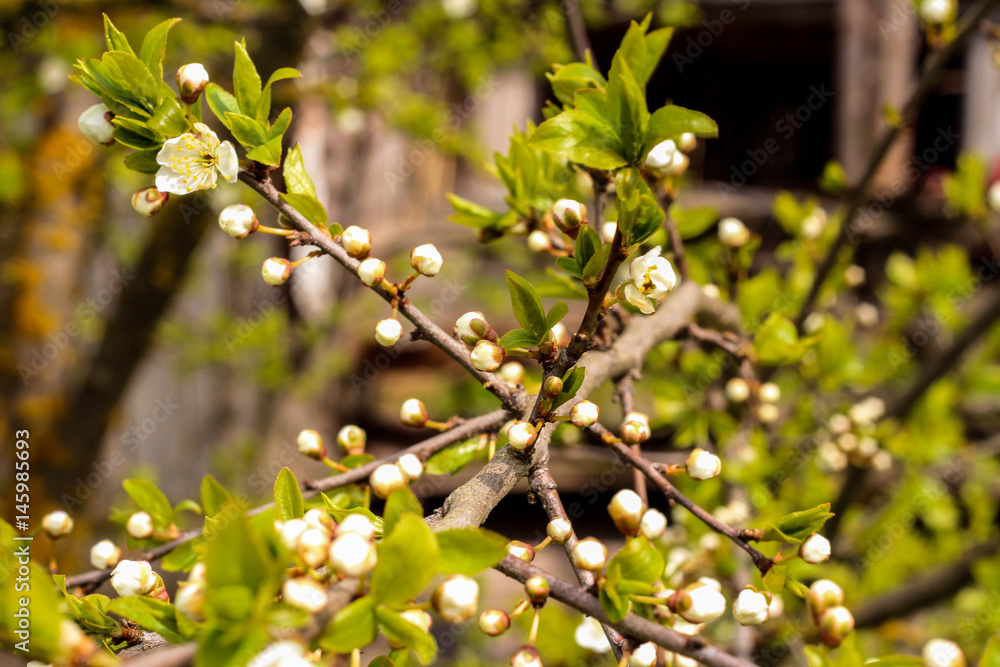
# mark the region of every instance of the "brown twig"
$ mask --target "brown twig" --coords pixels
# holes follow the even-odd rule
[[[574,51],[578,61],[585,63],[589,52],[592,66],[596,69],[600,68],[589,42],[579,0],[564,0],[560,3],[570,35]]]

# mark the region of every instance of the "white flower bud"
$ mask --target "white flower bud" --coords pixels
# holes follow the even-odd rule
[[[120,596],[139,596],[146,595],[153,591],[156,585],[156,575],[147,561],[140,561],[122,560],[116,567],[111,576],[111,585]]]
[[[764,594],[750,587],[742,589],[733,604],[732,609],[735,620],[742,625],[758,625],[768,620],[770,603]]]
[[[743,403],[750,397],[750,389],[748,383],[741,378],[732,378],[727,383],[725,387],[725,394],[728,400],[732,403]]]
[[[476,581],[464,575],[452,575],[439,585],[432,595],[432,605],[441,617],[449,623],[460,623],[472,617],[475,613],[478,606],[479,587]]]
[[[780,400],[781,394],[779,386],[772,382],[766,382],[761,384],[759,390],[759,400],[765,403],[776,403]]]
[[[648,539],[653,540],[658,538],[663,535],[666,530],[667,524],[666,516],[661,512],[655,509],[650,509],[644,513],[639,528],[640,533]]]
[[[478,370],[485,372],[491,372],[496,370],[503,362],[505,358],[505,351],[501,346],[488,340],[481,340],[476,343],[470,355],[470,359],[473,366]]]
[[[517,420],[508,430],[509,442],[512,448],[521,451],[525,450],[533,444],[537,438],[537,430],[533,425],[528,422]]]
[[[638,646],[629,657],[628,662],[628,667],[654,667],[657,661],[657,648],[655,644],[651,642],[647,642]]]
[[[721,242],[726,246],[732,248],[737,248],[746,244],[749,240],[749,231],[743,222],[736,218],[728,217],[721,220],[718,225],[718,236]]]
[[[456,322],[455,327],[455,332],[458,338],[468,345],[475,345],[489,334],[490,328],[483,313],[478,311],[470,311],[461,316]]]
[[[321,436],[317,431],[310,429],[300,431],[296,441],[299,452],[306,457],[321,461],[326,455],[326,450],[325,445]]]
[[[686,153],[691,153],[697,146],[697,139],[694,133],[690,132],[686,132],[681,134],[677,143],[679,149]]]
[[[411,609],[400,612],[400,616],[410,623],[421,629],[424,632],[429,632],[433,621],[432,617],[425,611],[421,609]],[[406,648],[404,644],[389,638],[387,638],[391,648],[395,650]]]
[[[855,307],[855,316],[859,326],[869,328],[877,325],[880,317],[878,308],[874,304],[867,302],[862,302]]]
[[[552,242],[548,234],[540,230],[535,230],[530,233],[527,240],[528,247],[532,252],[541,253],[545,253],[552,249]]]
[[[815,564],[821,563],[829,559],[831,554],[831,545],[828,539],[817,533],[813,533],[802,542],[799,549],[799,555],[806,563]]]
[[[525,562],[530,563],[533,561],[535,554],[534,548],[529,544],[522,541],[515,540],[509,542],[506,547],[507,553],[512,556]]]
[[[154,187],[145,187],[137,190],[133,195],[131,199],[131,204],[134,210],[141,215],[148,217],[154,216],[162,210],[170,196],[168,192],[162,192]]]
[[[322,528],[312,527],[308,526],[300,533],[296,541],[295,549],[299,557],[310,567],[315,569],[323,564],[327,556],[327,551],[330,546],[330,534],[328,530]]]
[[[932,639],[925,644],[922,650],[922,657],[926,667],[966,667],[966,659],[960,647],[955,643],[951,641],[943,639]]]
[[[599,417],[599,407],[593,402],[586,400],[581,400],[574,405],[571,412],[571,420],[574,425],[580,428],[586,428],[596,423]]]
[[[691,623],[707,623],[715,620],[725,613],[726,607],[726,601],[721,592],[714,587],[701,582],[697,582],[673,594],[668,600],[669,609]]]
[[[480,614],[478,620],[478,628],[485,634],[489,636],[498,636],[503,634],[510,626],[510,619],[507,613],[498,609],[489,609]]]
[[[667,176],[679,177],[685,172],[690,164],[690,158],[681,151],[676,151],[673,155],[670,163],[660,171]]]
[[[193,104],[198,98],[209,82],[209,76],[204,66],[199,63],[192,63],[184,65],[177,70],[176,77],[179,93],[183,102],[187,104]]]
[[[929,24],[940,25],[951,19],[954,14],[954,5],[953,0],[921,0],[919,7],[920,18]]]
[[[532,646],[524,645],[518,651],[513,654],[510,663],[511,667],[542,667],[540,656],[536,648]]]
[[[359,277],[363,284],[370,287],[380,283],[384,277],[386,272],[386,265],[383,261],[376,258],[369,257],[360,263],[357,270]]]
[[[174,602],[176,609],[189,618],[198,621],[203,620],[204,616],[205,588],[202,583],[192,583],[188,582],[180,585],[177,591]]]
[[[780,411],[777,405],[770,403],[762,403],[756,407],[756,415],[760,422],[767,424],[776,422],[780,417]]]
[[[855,622],[852,614],[846,607],[838,606],[825,610],[818,620],[819,640],[825,645],[831,648],[836,648],[853,632]]]
[[[275,522],[275,529],[286,548],[293,551],[297,549],[298,540],[303,531],[310,527],[302,518],[294,518],[284,522]]]
[[[417,480],[422,476],[424,469],[423,463],[415,454],[405,454],[398,459],[396,464],[404,474],[408,484]]]
[[[410,262],[412,267],[422,275],[432,277],[439,273],[443,265],[443,259],[441,255],[433,244],[423,244],[413,249],[411,252]]]
[[[359,259],[366,257],[369,253],[371,249],[371,235],[369,230],[353,225],[342,231],[341,238],[341,244],[350,256]]]
[[[403,472],[397,465],[391,464],[382,464],[373,471],[370,477],[369,482],[372,489],[377,496],[381,498],[386,498],[394,490],[406,486],[407,482],[406,478]]]
[[[222,230],[232,237],[238,239],[242,239],[259,228],[259,222],[252,208],[245,204],[240,203],[228,206],[220,213],[218,221]]]
[[[661,169],[672,164],[674,156],[677,151],[677,144],[672,140],[668,139],[656,145],[650,150],[645,159],[645,165],[652,169]]]
[[[552,212],[553,221],[562,231],[567,232],[574,230],[581,226],[587,224],[587,210],[585,205],[577,201],[570,199],[560,199],[554,204]]]
[[[870,464],[873,470],[877,472],[884,472],[889,470],[892,468],[893,462],[892,456],[886,450],[878,450],[872,457]]]
[[[349,533],[354,533],[360,535],[367,540],[373,540],[376,532],[375,526],[367,516],[356,512],[347,514],[338,525],[335,534],[338,536]]]
[[[355,532],[347,532],[336,537],[329,548],[329,562],[334,569],[347,576],[359,577],[369,572],[376,566],[377,556],[375,548],[367,538]]]
[[[90,563],[95,569],[102,570],[116,566],[121,559],[121,549],[109,540],[102,540],[97,543],[91,548],[90,555]]]
[[[700,448],[696,448],[690,453],[685,465],[687,473],[692,479],[701,481],[715,478],[720,474],[722,465],[721,460],[718,456]]]
[[[66,535],[72,531],[74,524],[74,520],[64,511],[58,510],[45,515],[42,519],[42,528],[49,537],[55,539]]]
[[[828,609],[842,605],[844,598],[844,593],[840,586],[831,580],[821,579],[814,582],[810,587],[806,599],[807,605],[814,616],[818,616]]]
[[[146,512],[140,511],[132,514],[128,519],[126,525],[126,530],[129,535],[136,539],[146,539],[152,536],[154,529],[153,518]]]
[[[336,525],[332,517],[324,510],[317,508],[313,508],[305,512],[303,519],[309,528],[317,528],[331,534]]]
[[[525,374],[525,369],[521,363],[514,361],[504,363],[494,372],[501,380],[510,386],[517,386],[523,382]]]
[[[81,114],[78,120],[78,127],[83,135],[94,142],[110,146],[114,143],[113,133],[115,128],[112,122],[114,115],[104,103],[91,106]]]
[[[630,489],[623,489],[616,493],[608,507],[609,514],[620,532],[627,536],[633,536],[638,533],[639,527],[647,508],[640,496]]]
[[[313,613],[319,612],[327,606],[328,595],[324,587],[316,581],[308,577],[297,577],[286,580],[282,587],[282,598],[285,603],[301,608]]]
[[[305,649],[298,641],[286,640],[273,643],[268,646],[249,661],[246,667],[310,667],[314,664],[304,659]]]
[[[375,331],[375,337],[377,342],[384,347],[392,347],[398,342],[402,334],[402,325],[396,318],[393,317],[381,320],[377,323]]]
[[[625,415],[621,429],[622,440],[627,444],[639,444],[648,440],[651,436],[651,431],[648,419],[644,414],[636,412],[632,412]]]
[[[600,623],[595,619],[586,615],[577,627],[574,633],[574,639],[578,646],[593,653],[605,653],[610,652],[612,648],[606,636]]]
[[[547,526],[547,534],[554,542],[562,544],[568,540],[573,530],[571,522],[563,518],[557,517],[549,522]]]
[[[572,558],[577,567],[584,570],[593,571],[599,571],[603,569],[607,561],[608,554],[607,547],[600,541],[595,538],[589,537],[578,542],[572,549]]]
[[[599,232],[602,242],[611,244],[617,232],[617,222],[608,222],[601,225]]]
[[[355,425],[344,425],[337,434],[337,444],[346,452],[350,454],[363,453],[366,443],[366,434],[364,430]]]
[[[866,274],[865,269],[858,265],[851,265],[845,270],[844,274],[845,284],[852,289],[858,287],[864,283],[866,278]]]
[[[810,335],[817,333],[822,329],[826,322],[826,314],[819,312],[811,312],[803,322],[802,327],[805,332]]]
[[[782,616],[784,612],[784,604],[781,595],[773,595],[768,610],[768,618],[776,618]]]
[[[429,418],[425,405],[419,399],[413,398],[409,398],[402,404],[400,412],[400,419],[404,425],[420,428],[424,426]]]
[[[817,208],[803,219],[801,225],[801,232],[804,239],[813,240],[819,238],[822,234],[826,226],[827,220],[827,216],[825,210],[821,208]]]
[[[269,285],[276,286],[284,284],[292,274],[293,268],[290,261],[284,258],[276,257],[271,257],[264,261],[262,268],[262,278]]]

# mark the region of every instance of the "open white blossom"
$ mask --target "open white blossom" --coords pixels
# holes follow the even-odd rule
[[[194,123],[195,133],[187,133],[167,140],[156,156],[157,163],[161,165],[155,179],[156,188],[162,192],[182,195],[205,189],[213,189],[216,185],[216,170],[229,182],[234,182],[238,179],[239,163],[235,149],[229,141],[220,142],[217,135],[206,125],[199,123]]]
[[[630,265],[630,271],[631,283],[625,285],[624,292],[625,298],[644,314],[650,314],[654,312],[659,299],[678,284],[678,279],[670,263],[666,258],[660,257],[661,248],[658,246],[632,261]]]

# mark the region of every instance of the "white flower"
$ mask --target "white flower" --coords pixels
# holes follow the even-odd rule
[[[922,657],[926,667],[965,667],[966,663],[965,657],[960,647],[954,642],[943,639],[932,639],[925,644],[922,650]]]
[[[629,657],[628,663],[628,667],[652,667],[656,664],[657,658],[657,648],[655,644],[651,642],[646,642],[636,648]]]
[[[829,540],[818,533],[813,533],[802,542],[799,549],[799,556],[806,562],[812,564],[817,564],[825,561],[829,559],[831,554],[831,546]]]
[[[765,595],[751,588],[744,588],[739,594],[734,602],[732,607],[734,618],[742,625],[757,625],[766,621],[769,615],[769,603]]]
[[[308,577],[297,577],[286,580],[282,587],[282,597],[283,601],[293,606],[301,608],[313,613],[319,612],[327,605],[328,595],[324,587],[316,581]]]
[[[621,429],[622,439],[627,444],[638,444],[648,440],[651,436],[651,431],[648,419],[644,414],[636,412],[632,412],[625,415]]]
[[[393,464],[381,464],[372,473],[369,480],[370,485],[375,494],[381,498],[387,498],[390,493],[397,488],[406,486],[406,478],[402,470],[397,466]]]
[[[128,519],[126,525],[126,530],[129,535],[136,539],[144,539],[148,538],[153,534],[154,526],[152,517],[147,513],[143,511],[132,513]]]
[[[761,384],[759,390],[759,400],[765,403],[777,403],[780,399],[781,395],[781,391],[778,385],[772,382],[766,382]]]
[[[349,533],[354,533],[359,535],[368,541],[374,539],[376,530],[370,519],[365,515],[358,513],[351,513],[346,515],[338,525],[335,534],[338,536]]]
[[[694,133],[690,132],[686,132],[681,134],[677,143],[680,150],[686,153],[692,152],[697,146],[697,139]]]
[[[605,653],[610,652],[612,648],[606,636],[600,623],[595,619],[589,616],[585,616],[574,632],[574,640],[581,648],[594,653]]]
[[[535,230],[528,235],[527,243],[528,247],[532,252],[541,253],[548,252],[552,247],[550,236],[543,231]]]
[[[319,568],[326,559],[330,541],[330,532],[324,528],[313,527],[308,525],[298,536],[295,547],[298,556],[308,565],[313,568]]]
[[[272,257],[265,260],[262,266],[262,278],[268,285],[277,286],[285,283],[292,274],[293,268],[290,261],[284,258],[276,257]]]
[[[298,451],[305,456],[317,460],[322,460],[326,455],[326,451],[322,436],[316,431],[311,429],[301,430],[296,439]]]
[[[660,169],[669,165],[672,163],[674,156],[677,151],[677,144],[672,140],[668,139],[656,145],[650,150],[645,159],[645,165],[653,169]]]
[[[247,667],[312,667],[312,663],[304,659],[305,650],[302,645],[295,641],[287,640],[271,644],[258,654],[248,663]]]
[[[616,493],[608,507],[609,514],[620,531],[628,537],[637,534],[642,518],[646,511],[647,507],[638,494],[629,489],[623,489]]]
[[[114,144],[113,134],[115,127],[111,121],[114,115],[104,103],[91,106],[82,113],[78,120],[78,126],[82,134],[94,142],[107,145]]]
[[[519,420],[514,422],[508,430],[509,444],[516,450],[523,451],[534,443],[537,438],[537,429],[528,422]]]
[[[575,564],[581,569],[592,571],[600,571],[606,563],[608,554],[606,546],[596,538],[588,537],[578,542],[572,549],[572,557]]]
[[[329,562],[336,570],[347,576],[359,577],[370,571],[375,567],[377,560],[376,550],[369,540],[356,532],[347,532],[336,537],[329,548]]]
[[[141,596],[152,592],[156,585],[156,575],[147,561],[140,561],[122,560],[111,574],[111,583],[116,592],[121,596]]]
[[[401,407],[400,414],[401,422],[406,425],[420,428],[424,426],[428,420],[428,413],[423,402],[415,398],[405,400]]]
[[[423,475],[423,464],[417,456],[413,454],[405,454],[398,459],[396,464],[403,473],[409,484],[417,480]]]
[[[158,190],[154,187],[145,187],[137,190],[133,195],[131,199],[131,205],[136,212],[146,217],[152,217],[161,211],[169,198],[169,194]]]
[[[690,454],[686,462],[686,471],[691,478],[697,480],[706,480],[715,478],[720,474],[722,465],[721,460],[719,457],[701,448],[696,448]]]
[[[577,201],[570,199],[560,199],[554,204],[552,212],[553,221],[563,231],[571,231],[582,225],[587,223],[587,210],[585,205]]]
[[[471,311],[462,315],[455,323],[455,332],[458,338],[468,345],[474,345],[488,334],[489,330],[489,326],[483,313],[479,311]]]
[[[561,544],[566,542],[572,533],[573,529],[570,521],[566,519],[557,517],[549,522],[547,526],[547,535],[554,541]]]
[[[478,628],[485,634],[489,636],[498,636],[504,633],[510,626],[510,618],[504,611],[496,609],[484,610],[479,616],[478,621]]]
[[[749,240],[749,231],[743,222],[736,218],[732,217],[728,217],[721,220],[718,224],[718,236],[721,242],[728,247],[733,248],[737,248],[746,244]]]
[[[987,192],[987,201],[989,208],[995,212],[1000,210],[1000,180],[993,183],[989,188]]]
[[[624,294],[627,300],[645,314],[650,314],[654,312],[659,299],[678,284],[677,277],[670,263],[667,259],[660,257],[661,247],[657,246],[645,254],[633,260],[630,265],[630,272],[631,282],[625,285]]]
[[[209,76],[204,66],[199,63],[190,63],[183,66],[177,70],[176,77],[179,92],[182,99],[186,104],[193,104],[198,98],[209,82]]]
[[[119,547],[109,540],[102,540],[97,543],[91,548],[90,555],[90,563],[95,569],[102,570],[116,566],[119,562],[121,558],[121,551]]]
[[[952,17],[954,9],[953,0],[921,0],[919,8],[920,16],[925,22],[936,25],[942,24]]]
[[[750,390],[748,383],[741,378],[732,378],[727,383],[725,387],[725,394],[728,400],[732,403],[743,403],[749,398]]]
[[[155,182],[158,191],[181,195],[204,189],[213,189],[216,185],[216,169],[227,182],[235,182],[238,178],[239,164],[235,149],[229,141],[220,142],[216,134],[207,126],[201,123],[194,123],[195,133],[187,133],[167,140],[156,156],[156,160],[161,166],[156,175]]]
[[[478,606],[479,588],[476,581],[464,575],[452,575],[439,585],[432,596],[432,604],[435,610],[449,623],[460,623],[472,617],[475,613]]]
[[[573,424],[580,428],[586,428],[597,422],[599,417],[599,407],[591,401],[585,400],[581,400],[573,406],[571,413],[571,420]]]
[[[182,613],[188,617],[195,620],[200,620],[204,617],[203,613],[205,597],[205,589],[203,584],[198,582],[192,583],[188,582],[179,586],[174,601],[176,608]]]
[[[443,258],[433,244],[423,244],[413,249],[411,252],[410,262],[412,267],[422,275],[432,277],[436,275],[441,269],[443,265]]]
[[[339,430],[337,437],[337,442],[340,447],[350,454],[357,453],[362,453],[366,444],[366,431],[355,425],[346,425]]]
[[[722,593],[713,586],[699,582],[689,586],[673,595],[670,599],[670,609],[690,623],[708,623],[718,618],[726,611],[726,601]]]
[[[375,336],[377,342],[384,347],[391,347],[398,342],[402,334],[402,324],[395,318],[388,318],[379,321],[376,325]]]
[[[504,362],[505,356],[505,352],[503,348],[497,344],[485,339],[477,342],[470,355],[470,359],[473,366],[478,370],[485,372],[491,372],[496,370]]]
[[[218,221],[222,230],[232,237],[238,239],[243,239],[249,234],[255,232],[259,225],[258,220],[252,208],[245,204],[240,203],[228,206],[220,213]]]
[[[353,225],[346,228],[341,235],[341,244],[350,256],[357,258],[361,258],[367,256],[371,248],[371,235],[369,230]]]
[[[45,515],[42,519],[42,528],[50,538],[56,538],[64,536],[73,530],[74,523],[73,519],[65,511],[59,510]]]
[[[386,264],[381,260],[369,257],[360,263],[357,270],[359,278],[365,285],[370,287],[376,285],[384,278],[386,271]]]
[[[650,509],[643,514],[639,529],[640,533],[648,539],[652,540],[658,538],[665,532],[667,524],[666,516],[661,512],[655,509]]]

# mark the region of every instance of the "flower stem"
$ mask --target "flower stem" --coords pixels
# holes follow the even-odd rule
[[[343,472],[348,472],[349,468],[324,456],[321,460],[325,464],[330,467],[336,470]]]
[[[528,640],[528,645],[535,646],[540,618],[540,608],[535,608]]]
[[[536,552],[542,550],[552,542],[552,538],[548,536],[540,542],[534,549]]]
[[[257,232],[279,236],[287,237],[295,233],[295,230],[289,229],[282,229],[264,226],[265,225],[259,225],[256,230]]]

